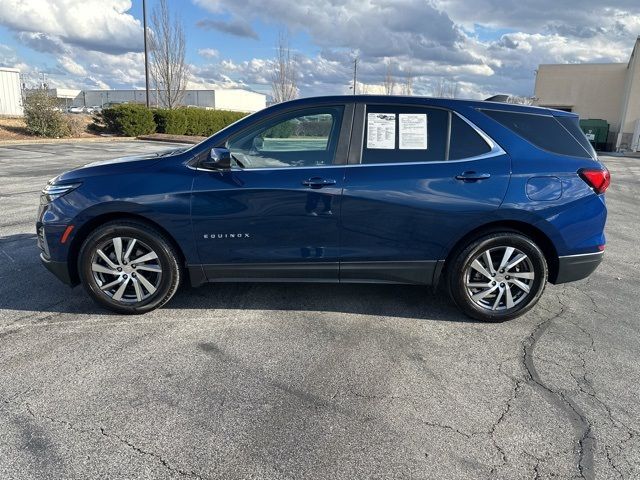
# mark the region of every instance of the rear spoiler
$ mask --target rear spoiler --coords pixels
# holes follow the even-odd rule
[[[510,97],[510,95],[502,94],[498,94],[487,98],[483,101],[499,102],[500,103],[507,103]]]

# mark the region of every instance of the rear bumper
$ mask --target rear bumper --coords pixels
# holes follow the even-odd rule
[[[41,252],[40,257],[41,261],[47,269],[51,272],[61,281],[66,284],[70,286],[75,286],[76,282],[72,281],[67,263],[65,262],[54,261],[46,258],[45,254]]]
[[[604,252],[598,252],[594,253],[558,257],[558,273],[555,280],[551,283],[558,284],[580,280],[587,277],[596,270],[603,258]]]

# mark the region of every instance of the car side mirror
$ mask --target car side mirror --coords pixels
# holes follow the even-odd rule
[[[231,153],[229,149],[225,148],[212,148],[210,152],[209,158],[204,159],[201,163],[204,168],[220,170],[225,170],[231,168]]]
[[[253,138],[252,147],[254,151],[259,152],[263,149],[264,143],[264,139],[258,136]]]

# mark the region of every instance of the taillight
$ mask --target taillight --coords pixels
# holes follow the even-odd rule
[[[598,194],[602,194],[606,191],[610,184],[610,173],[607,168],[601,169],[591,169],[583,168],[578,171],[579,176]]]

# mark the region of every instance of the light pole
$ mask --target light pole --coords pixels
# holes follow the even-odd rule
[[[353,95],[356,95],[357,83],[357,68],[358,58],[357,55],[354,59],[354,65],[353,84]]]
[[[146,4],[146,0],[143,0],[143,17],[144,39],[144,52],[145,74],[145,82],[146,102],[146,106],[148,109],[150,105],[149,100],[149,80],[148,57],[147,30]]]

